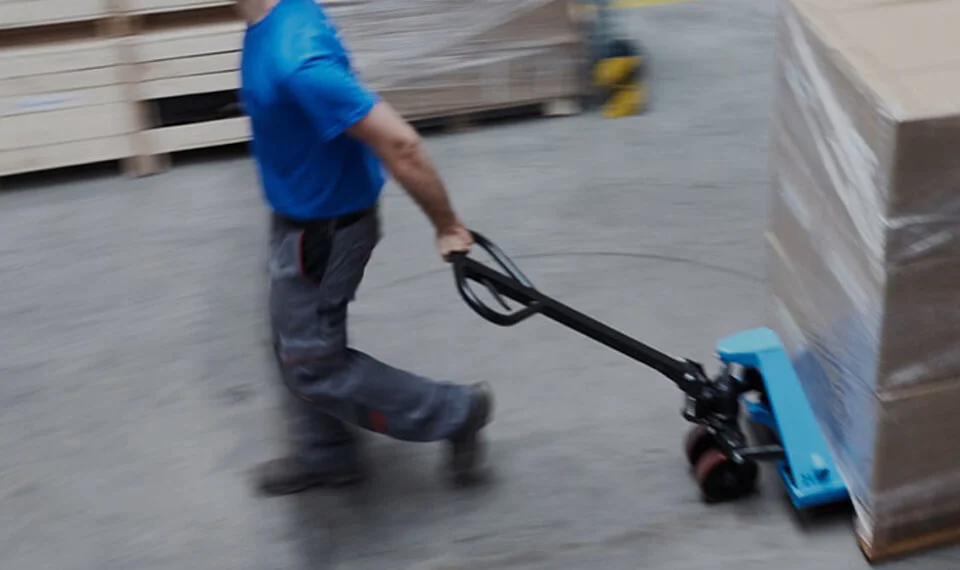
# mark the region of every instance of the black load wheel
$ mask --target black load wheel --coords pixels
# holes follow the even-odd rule
[[[696,479],[705,500],[712,503],[736,500],[751,493],[755,490],[759,471],[758,466],[754,461],[748,461],[738,464],[718,449],[710,449],[701,456],[695,466]]]
[[[696,425],[688,432],[685,443],[685,451],[687,459],[691,466],[695,466],[703,455],[708,451],[712,449],[719,449],[719,445],[715,437],[705,425]]]

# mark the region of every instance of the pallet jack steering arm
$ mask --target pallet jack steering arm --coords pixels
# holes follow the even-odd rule
[[[744,436],[737,423],[740,395],[750,390],[750,385],[733,378],[726,370],[714,379],[708,378],[701,364],[690,360],[675,358],[637,340],[540,292],[507,255],[495,244],[479,233],[472,232],[474,242],[492,258],[499,270],[484,264],[463,253],[455,253],[451,257],[457,289],[468,306],[485,319],[500,326],[513,326],[535,315],[543,315],[655,370],[675,383],[686,396],[684,415],[688,421],[705,425],[714,430],[724,449],[738,461],[779,459],[783,456],[783,448],[777,445],[748,447]],[[495,308],[484,302],[474,288],[473,283],[483,286],[500,307]],[[519,304],[520,308],[511,309],[506,298]]]
[[[462,253],[454,254],[452,258],[457,288],[465,302],[483,318],[501,326],[513,326],[537,314],[547,317],[578,332],[659,372],[674,382],[685,392],[692,388],[691,384],[702,379],[703,371],[699,364],[690,361],[677,359],[632,338],[590,317],[539,292],[508,256],[493,243],[479,233],[472,232],[475,244],[487,252],[502,271],[494,269]],[[472,286],[471,281],[483,285],[503,310],[495,309],[483,302]],[[503,298],[505,297],[523,306],[513,311]]]

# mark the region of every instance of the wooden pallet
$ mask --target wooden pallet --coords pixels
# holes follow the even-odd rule
[[[858,533],[857,541],[866,559],[873,564],[888,562],[933,549],[945,547],[960,543],[960,527],[909,539],[880,544],[867,543]]]
[[[124,47],[130,67],[130,97],[135,103],[141,122],[137,140],[138,174],[143,175],[162,171],[170,165],[170,154],[182,151],[241,142],[249,139],[249,122],[239,111],[238,99],[240,50],[245,26],[231,6],[216,6],[185,12],[154,12],[131,16],[131,32]]]
[[[867,527],[859,516],[855,518],[855,529],[858,545],[868,561],[876,564],[895,560],[931,550],[960,544],[960,515],[947,515],[919,520],[913,524],[905,524],[894,531],[888,530],[878,532]]]
[[[131,137],[138,127],[133,108],[127,96],[118,41],[101,21],[1,31],[0,36],[0,171],[0,176],[106,161],[125,161],[132,156]]]
[[[127,15],[136,15],[157,14],[171,12],[186,12],[213,8],[232,7],[234,0],[116,0],[120,12]]]
[[[576,98],[555,98],[542,101],[537,100],[519,101],[499,106],[482,107],[409,117],[407,118],[419,131],[427,133],[436,131],[453,132],[468,131],[480,126],[514,120],[538,117],[563,117],[575,115],[581,112],[581,105]]]

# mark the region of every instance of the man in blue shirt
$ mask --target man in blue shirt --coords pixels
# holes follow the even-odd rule
[[[347,307],[359,285],[371,254],[381,235],[377,205],[386,169],[419,205],[436,229],[436,244],[442,257],[471,250],[471,236],[450,205],[445,187],[433,167],[415,130],[357,79],[332,21],[314,0],[236,0],[248,24],[243,44],[241,96],[253,128],[252,147],[266,200],[273,213],[270,246],[270,310],[276,355],[293,400],[291,435],[297,452],[265,463],[256,472],[257,487],[269,494],[291,493],[316,486],[348,484],[362,479],[354,437],[347,426],[357,426],[408,441],[448,441],[450,453],[449,466],[457,478],[470,475],[478,463],[481,449],[479,433],[492,416],[492,396],[486,384],[464,386],[431,380],[391,367],[347,346]]]

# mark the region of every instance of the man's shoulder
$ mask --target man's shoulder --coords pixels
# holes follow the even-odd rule
[[[288,10],[283,16],[272,23],[274,27],[273,32],[262,36],[255,46],[251,46],[261,58],[267,58],[284,78],[292,75],[306,63],[319,58],[338,57],[343,53],[337,31],[333,25],[326,17],[319,6],[311,0],[295,2],[294,10]]]

